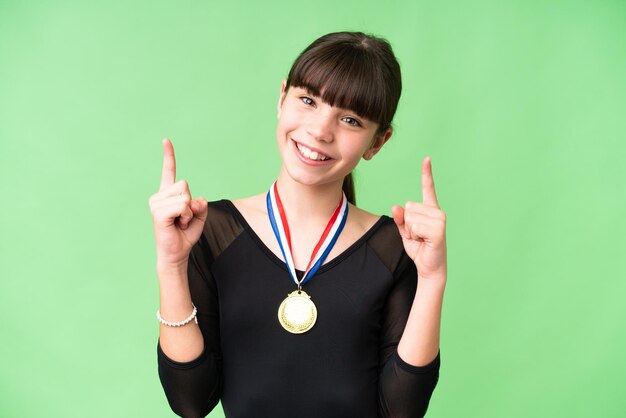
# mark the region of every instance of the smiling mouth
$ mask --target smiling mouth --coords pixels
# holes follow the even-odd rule
[[[310,160],[317,161],[323,161],[330,160],[333,159],[325,155],[315,151],[313,151],[307,147],[295,141],[294,141],[301,155],[306,158]]]

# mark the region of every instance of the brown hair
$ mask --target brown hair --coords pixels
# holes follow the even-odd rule
[[[294,62],[287,77],[285,92],[291,86],[305,88],[328,104],[352,110],[359,116],[379,124],[376,136],[384,134],[391,125],[401,93],[401,77],[400,68],[390,45],[385,39],[359,32],[336,32],[324,35],[313,42],[302,52]],[[352,172],[344,178],[343,189],[352,205],[356,203]]]

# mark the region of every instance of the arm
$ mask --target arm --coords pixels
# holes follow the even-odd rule
[[[407,418],[423,417],[427,410],[431,396],[438,381],[439,375],[440,359],[438,349],[426,362],[415,364],[408,363],[399,353],[400,349],[399,341],[407,343],[414,333],[410,320],[421,322],[415,315],[421,315],[421,309],[416,306],[417,290],[417,274],[415,266],[404,252],[401,261],[394,277],[394,284],[387,299],[383,312],[381,343],[381,368],[379,383],[379,413],[380,417]],[[417,345],[429,345],[425,342],[416,341]]]
[[[162,278],[172,279],[168,285],[161,282],[163,270],[159,270],[159,278],[161,286],[161,316],[170,321],[180,321],[190,315],[192,299],[197,309],[198,326],[194,320],[181,327],[170,327],[160,324],[160,337],[157,346],[158,372],[161,383],[171,408],[177,415],[187,417],[205,417],[217,404],[220,398],[222,384],[219,333],[218,300],[214,281],[209,268],[213,258],[201,237],[190,253],[186,272],[168,270],[172,276]]]
[[[386,377],[385,385],[381,390],[381,412],[384,416],[403,417],[420,417],[425,414],[431,394],[438,380],[440,327],[442,300],[447,277],[447,248],[445,234],[446,216],[439,206],[434,187],[431,159],[427,156],[422,163],[422,203],[407,202],[405,207],[393,206],[392,212],[405,251],[403,255],[405,268],[402,276],[413,283],[418,282],[414,288],[404,293],[409,302],[400,305],[410,306],[395,356],[385,366],[381,380]],[[404,311],[400,311],[399,317],[405,318]]]
[[[398,228],[407,255],[413,262],[417,271],[419,284],[417,288],[408,321],[398,348],[399,355],[409,364],[417,366],[429,363],[439,351],[440,329],[442,303],[447,277],[446,215],[440,208],[435,191],[431,159],[427,156],[422,163],[422,187],[423,203],[407,202],[405,207],[395,206],[392,209],[394,220]]]
[[[414,299],[407,323],[398,347],[398,355],[406,362],[415,366],[430,364],[439,352],[441,316],[443,295],[446,282],[446,276],[435,278],[424,279],[418,275],[418,284]]]
[[[213,258],[203,233],[208,214],[208,202],[202,198],[192,199],[187,182],[183,180],[176,182],[176,164],[173,146],[167,138],[162,141],[164,154],[160,190],[149,198],[149,204],[153,218],[157,255],[157,268],[160,290],[160,310],[165,320],[178,321],[187,317],[192,308],[192,299],[196,306],[198,325],[195,321],[176,328],[160,325],[160,337],[157,347],[158,369],[160,380],[172,410],[179,415],[187,417],[205,417],[219,400],[221,381],[219,346],[219,331],[217,317],[217,295],[209,268]]]
[[[188,264],[178,267],[157,267],[157,273],[159,281],[160,297],[160,308],[161,316],[170,321],[177,322],[187,317],[192,311],[192,302],[187,276]],[[170,359],[180,362],[188,362],[200,356],[204,348],[204,340],[198,324],[193,321],[181,327],[171,327],[160,323],[160,335],[159,342],[162,350]]]

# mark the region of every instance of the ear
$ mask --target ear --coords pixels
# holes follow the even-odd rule
[[[372,145],[363,155],[364,160],[371,160],[374,156],[383,146],[389,139],[393,133],[393,129],[390,127],[382,134],[376,136]]]
[[[285,89],[286,85],[286,80],[283,80],[281,86],[281,90],[278,103],[277,110],[277,119],[280,118],[282,104],[284,101],[285,97],[287,93]]]

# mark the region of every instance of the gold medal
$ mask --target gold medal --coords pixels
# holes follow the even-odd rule
[[[283,328],[288,331],[295,334],[301,334],[311,329],[315,324],[317,317],[317,310],[315,305],[308,294],[302,290],[296,290],[288,295],[281,304],[278,311],[278,319]]]
[[[282,327],[290,333],[299,334],[306,332],[314,326],[317,318],[317,310],[315,305],[308,294],[302,290],[302,286],[309,281],[318,270],[334,245],[345,224],[348,213],[348,201],[344,192],[340,201],[328,222],[313,251],[301,280],[297,276],[291,248],[291,237],[285,212],[278,194],[277,181],[275,181],[269,191],[266,198],[269,220],[284,257],[287,269],[298,289],[287,296],[281,304],[278,310],[278,319]]]

